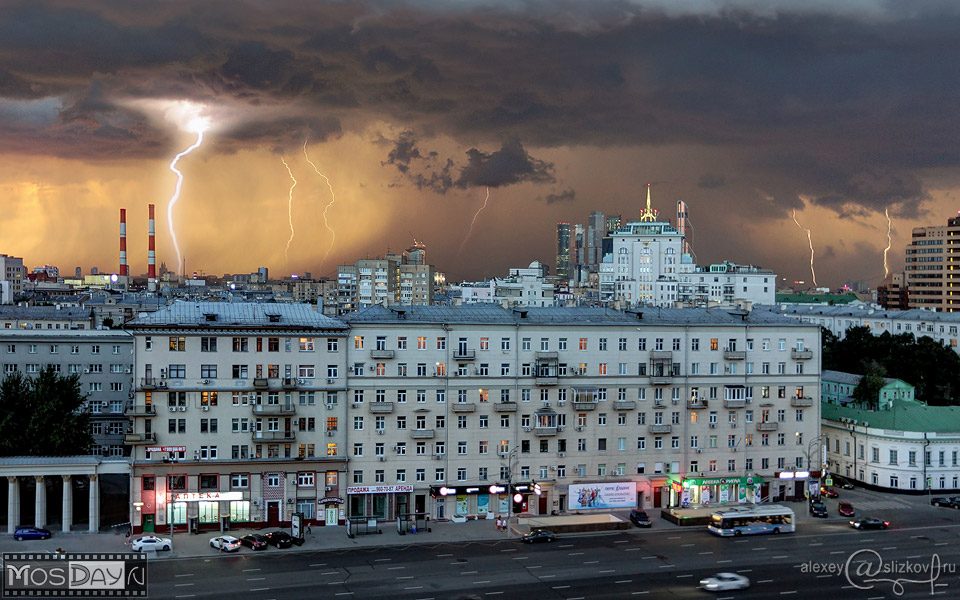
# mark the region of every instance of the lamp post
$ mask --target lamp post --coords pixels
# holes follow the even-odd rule
[[[173,465],[179,463],[178,459],[172,458],[168,458],[164,460],[170,465],[170,471],[167,484],[167,492],[169,496],[167,504],[168,515],[168,519],[170,523],[170,527],[171,545],[173,541],[174,531],[174,513],[173,498],[174,496],[172,487]]]
[[[810,477],[809,473],[812,469],[811,462],[811,454],[813,447],[821,442],[824,436],[820,435],[809,442],[807,446],[806,453],[807,478],[805,482],[806,487],[805,491],[809,491],[809,484],[808,484]],[[822,471],[823,466],[822,463],[818,472],[820,472],[820,477],[818,477],[818,483],[816,495],[819,496],[821,484],[820,479],[823,475]]]
[[[506,456],[507,461],[506,480],[506,492],[508,497],[506,525],[508,538],[511,539],[510,521],[512,512],[513,500],[513,489],[512,485],[513,473],[513,463],[519,460],[518,454],[519,446],[515,446]]]

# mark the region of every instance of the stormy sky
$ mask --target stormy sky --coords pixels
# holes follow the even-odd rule
[[[158,261],[177,267],[166,210],[176,182],[169,162],[198,138],[190,117],[210,123],[200,147],[177,163],[185,178],[172,223],[189,273],[249,272],[267,265],[275,276],[293,272],[331,275],[336,264],[404,249],[416,238],[428,245],[428,259],[455,281],[497,275],[536,259],[554,266],[556,222],[584,223],[592,209],[636,220],[651,182],[654,208],[673,220],[678,199],[688,203],[699,264],[728,260],[770,267],[786,279],[811,281],[807,236],[792,218],[811,230],[818,284],[836,286],[850,280],[883,281],[888,209],[893,222],[890,269],[900,269],[912,226],[943,223],[957,208],[960,77],[960,9],[953,2],[685,0],[554,0],[306,2],[253,0],[140,2],[31,0],[0,3],[0,252],[23,256],[28,264],[117,271],[118,208],[128,208],[128,260],[133,273],[145,272],[147,203],[157,204]],[[283,158],[297,181],[288,215],[289,176]]]

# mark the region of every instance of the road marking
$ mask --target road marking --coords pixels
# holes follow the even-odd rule
[[[195,574],[191,573],[187,574],[180,574],[174,575],[177,577],[188,577],[195,576]]]
[[[691,547],[695,545],[691,543],[692,544],[683,544],[682,547]]]
[[[375,562],[383,562],[390,561],[393,559],[389,558],[382,558],[380,559],[375,559]]]
[[[573,544],[562,544],[557,546],[559,547],[557,548],[570,548],[574,546]]]
[[[842,554],[846,552],[842,550],[841,550],[837,551],[831,551],[830,553],[831,555]]]
[[[406,590],[410,590],[421,589],[424,587],[422,586],[413,586],[409,587],[405,587],[404,589]]]
[[[648,591],[635,591],[637,592],[633,592],[632,595],[642,595],[647,594],[650,592]]]
[[[338,571],[326,571],[328,572],[323,572],[319,574],[321,575],[331,575],[338,574]]]
[[[517,556],[519,557],[514,557],[513,560],[526,560],[530,558],[527,556]]]
[[[182,583],[180,584],[175,584],[175,587],[184,587],[196,585],[193,583]]]
[[[788,591],[782,591],[781,590],[780,595],[782,595],[796,594],[798,592],[795,590],[792,590]]]
[[[641,549],[639,548],[633,547],[635,548],[626,548],[625,551],[637,551]]]
[[[502,595],[503,593],[503,591],[495,591],[493,592],[488,592],[484,594],[488,596],[493,595]]]
[[[713,553],[712,551],[709,551],[705,552],[700,552],[699,555],[712,555]]]
[[[416,576],[399,576],[398,575],[397,580],[403,580],[412,579]]]
[[[538,565],[536,566],[528,566],[527,569],[538,569],[543,567],[539,565]]]
[[[567,585],[563,585],[565,586],[553,586],[553,589],[557,590],[560,589],[567,589],[571,586]]]
[[[674,568],[675,566],[676,565],[668,564],[666,565],[661,565],[657,568]]]
[[[577,556],[582,555],[585,553],[583,552],[574,552],[567,554],[570,556]]]
[[[447,554],[441,554],[437,555],[438,558],[449,557],[453,556],[452,552]]]
[[[894,550],[898,548],[895,546],[891,546],[889,547],[882,547],[882,550]]]
[[[850,585],[846,586],[842,586],[841,590],[842,589],[854,589],[854,586]]]
[[[404,566],[394,566],[392,567],[388,567],[388,570],[399,570],[407,568]]]
[[[756,551],[764,551],[768,549],[765,547],[757,547],[759,548],[754,548],[751,550]]]
[[[490,580],[479,580],[481,581],[476,581],[472,583],[475,585],[490,583]]]
[[[761,584],[759,583],[770,583],[774,581],[772,579],[768,579],[766,580],[759,580],[755,583]]]
[[[866,543],[864,542],[872,542],[876,540],[873,538],[868,538],[870,539],[865,539],[859,541]]]
[[[353,595],[355,593],[353,592],[347,591],[349,592],[341,592],[334,594],[337,596],[349,595]]]
[[[262,570],[259,568],[252,568],[248,569],[243,569],[243,572],[256,572]]]
[[[689,578],[694,576],[691,574],[685,574],[683,575],[678,575],[677,578]]]
[[[824,544],[821,542],[813,542],[808,545],[810,546],[820,546]]]
[[[949,542],[937,542],[939,543],[935,543],[934,546],[943,546],[949,544]]]
[[[615,581],[615,584],[620,584],[631,583],[632,581],[632,579],[627,579],[629,580],[619,580]]]
[[[501,552],[515,552],[518,550],[514,548],[515,549],[502,549]]]
[[[610,570],[602,570],[598,571],[598,573],[603,574],[608,573],[612,573],[616,571],[612,569],[608,569]]]
[[[269,587],[264,587],[266,588],[251,588],[250,590],[251,592],[266,591],[270,589]]]
[[[341,581],[337,582],[328,582],[328,585],[341,585],[345,584],[345,581]]]
[[[326,566],[327,563],[313,563],[308,566],[315,567]]]
[[[646,556],[641,558],[644,560],[649,559],[653,559],[657,557],[653,556]]]
[[[908,559],[906,560],[919,558],[923,555],[912,555],[914,556],[909,556],[905,558]]]
[[[833,575],[827,574],[825,575],[818,575],[817,578],[829,578],[833,577]]]
[[[465,571],[461,572],[461,575],[477,574],[479,572],[477,571]]]
[[[612,543],[616,544],[623,543],[627,543],[630,541],[628,540],[617,540]]]
[[[753,569],[740,569],[742,570],[737,570],[737,573],[748,573],[753,571]]]
[[[549,578],[553,578],[557,576],[553,574],[550,575],[547,575],[539,576],[540,579]]]
[[[247,581],[259,581],[267,579],[264,577],[257,577],[255,578],[247,578]]]
[[[731,563],[732,561],[731,559],[727,559],[725,560],[719,560],[718,559],[717,564]]]
[[[599,560],[595,560],[591,561],[586,561],[583,563],[584,565],[591,564],[595,564],[599,563]]]
[[[771,558],[775,559],[779,559],[788,558],[788,555],[778,555]]]
[[[679,539],[682,537],[680,536],[671,536],[667,538],[670,539]]]
[[[735,540],[734,543],[746,543],[750,540]]]

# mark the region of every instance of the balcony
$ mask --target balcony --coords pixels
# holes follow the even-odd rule
[[[650,376],[650,380],[651,384],[656,385],[664,385],[672,383],[673,378],[672,374],[666,373],[658,373]]]
[[[764,432],[777,431],[778,429],[779,423],[775,422],[760,422],[756,424],[756,430]]]
[[[151,377],[146,377],[141,379],[140,385],[140,389],[145,390],[155,390],[159,381],[155,378]]]
[[[555,436],[557,433],[557,427],[534,427],[533,431],[537,437],[544,437]]]
[[[744,408],[746,404],[746,399],[724,399],[724,408]]]
[[[598,402],[594,401],[576,401],[576,400],[572,402],[574,410],[580,410],[591,411],[597,409]]]
[[[632,410],[636,409],[636,401],[614,401],[614,410]]]
[[[124,437],[124,443],[131,445],[154,444],[156,443],[156,435],[153,433],[144,433],[126,433]]]
[[[809,407],[813,405],[813,399],[807,396],[799,397],[795,396],[791,398],[791,407]]]
[[[554,351],[538,351],[535,355],[536,361],[555,362],[558,360],[558,352]]]
[[[257,378],[253,379],[253,389],[267,389],[269,384],[268,379],[264,378]]]
[[[252,411],[254,415],[292,415],[296,414],[296,406],[291,404],[252,404]]]
[[[802,350],[792,349],[791,352],[791,358],[795,360],[808,360],[813,358],[813,350]]]
[[[156,410],[153,405],[137,405],[132,403],[128,403],[125,408],[124,413],[127,416],[135,417],[142,416],[156,416]]]
[[[538,374],[535,380],[536,385],[541,386],[553,386],[558,385],[558,376],[546,376]]]
[[[296,378],[284,378],[282,381],[282,388],[285,390],[293,390],[297,388],[298,382]]]
[[[652,424],[648,426],[648,431],[652,434],[667,434],[671,433],[672,428],[671,424]]]
[[[380,349],[382,350],[371,350],[370,355],[372,359],[393,359],[395,354],[394,350]]]
[[[686,405],[688,409],[704,409],[708,407],[708,401],[704,399],[687,399]]]
[[[500,402],[494,404],[494,410],[497,412],[517,412],[517,402]]]
[[[459,348],[453,351],[453,359],[456,361],[470,361],[475,360],[476,354],[476,350],[471,350]]]
[[[475,412],[476,408],[476,404],[472,403],[461,403],[452,403],[451,406],[452,412],[457,413],[471,413]]]
[[[735,361],[745,360],[746,356],[746,351],[724,350],[723,356],[725,360]]]
[[[295,441],[296,437],[295,432],[291,430],[285,431],[256,431],[252,432],[252,439],[256,442],[290,442]]]
[[[394,412],[394,402],[373,402],[369,404],[369,412],[373,414],[385,414]]]
[[[432,429],[416,429],[411,431],[411,437],[414,439],[433,439],[435,436],[435,431]]]

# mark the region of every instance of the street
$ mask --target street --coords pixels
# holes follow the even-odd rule
[[[872,508],[861,513],[891,520],[891,530],[857,531],[849,527],[848,519],[836,516],[836,500],[827,501],[832,518],[821,520],[799,515],[797,533],[743,538],[717,538],[701,528],[676,528],[657,519],[653,529],[610,534],[560,537],[555,543],[524,546],[518,540],[381,547],[367,549],[300,553],[279,551],[156,561],[150,567],[151,598],[217,598],[225,596],[262,599],[334,597],[411,599],[434,598],[621,598],[637,596],[655,598],[774,598],[803,594],[834,595],[844,598],[895,598],[893,581],[865,582],[870,576],[856,572],[861,561],[869,559],[924,566],[926,574],[876,575],[881,578],[919,580],[927,583],[903,583],[903,598],[929,597],[932,591],[950,598],[960,593],[956,564],[960,564],[960,510],[930,507],[926,497],[905,498],[864,492],[843,492],[841,499]],[[736,572],[751,578],[749,590],[711,594],[698,589],[699,579],[720,572]],[[931,588],[929,570],[935,553],[940,559],[940,574]],[[877,555],[860,553],[851,562],[849,580],[843,571],[850,556],[862,549],[875,551]],[[798,502],[792,506],[798,511],[805,507]]]

